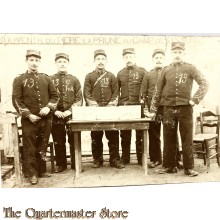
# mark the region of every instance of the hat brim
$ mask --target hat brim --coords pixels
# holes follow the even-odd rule
[[[26,58],[33,56],[41,59],[41,56],[34,54],[29,54],[25,56],[27,57]]]
[[[133,52],[126,52],[122,54],[123,56],[127,54],[136,54]]]
[[[56,57],[55,60],[55,61],[61,58],[63,58],[69,61],[69,59],[67,57],[63,56],[58,56],[60,57]]]
[[[185,50],[185,48],[181,47],[177,46],[179,47],[174,47],[170,50],[178,49]]]
[[[161,51],[157,51],[159,52],[156,52],[152,54],[152,58],[157,54],[163,54],[165,57],[165,53]]]
[[[106,57],[108,56],[104,53],[98,53],[94,55],[94,59],[95,58],[99,55],[102,55]]]

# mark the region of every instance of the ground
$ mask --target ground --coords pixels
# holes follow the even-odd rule
[[[14,175],[7,179],[1,184],[3,188],[19,187],[24,188],[50,188],[89,187],[112,186],[140,185],[158,184],[175,183],[202,182],[211,182],[220,181],[220,169],[217,165],[216,159],[212,159],[209,173],[206,172],[206,166],[204,166],[202,159],[195,158],[195,169],[199,172],[199,176],[195,177],[189,177],[183,174],[183,170],[178,170],[178,173],[174,174],[158,174],[156,170],[162,167],[160,166],[153,169],[149,169],[149,175],[144,177],[144,171],[142,167],[138,165],[134,154],[132,156],[131,164],[127,165],[124,169],[118,169],[110,167],[108,161],[108,155],[105,158],[104,166],[100,168],[96,169],[92,168],[92,158],[83,158],[83,171],[78,179],[75,179],[75,172],[71,170],[69,164],[67,170],[61,173],[51,174],[51,178],[40,178],[38,185],[31,185],[27,179],[23,178],[21,186],[15,186],[15,179]],[[50,163],[47,164],[48,171],[50,171]]]

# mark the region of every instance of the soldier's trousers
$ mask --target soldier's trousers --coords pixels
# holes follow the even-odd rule
[[[179,123],[179,128],[182,144],[183,161],[183,165],[185,169],[191,169],[194,167],[193,148],[193,138],[192,140],[193,132],[193,109],[191,106],[187,105],[185,106],[177,106],[171,107],[165,106],[164,109],[163,121],[164,135],[164,143],[163,166],[166,167],[175,167],[177,158],[176,155],[176,151],[177,132],[178,125]]]
[[[41,174],[46,172],[46,162],[42,160],[39,153],[40,151],[44,151],[45,152],[48,146],[49,137],[51,132],[52,121],[52,117],[48,116],[47,118],[43,118],[40,120],[35,124],[34,124],[27,118],[22,118],[21,122],[22,124],[23,147],[23,168],[24,176],[26,177],[30,177],[34,175],[41,175]]]
[[[92,151],[93,159],[102,163],[103,161],[103,144],[102,140],[104,132],[108,141],[109,152],[110,158],[109,160],[110,164],[115,162],[115,161],[120,159],[119,152],[119,132],[117,131],[91,131],[92,147]]]
[[[75,164],[75,160],[74,141],[74,137],[73,132],[71,132],[69,125],[68,126],[67,121],[72,117],[70,116],[64,119],[55,117],[54,115],[52,126],[52,134],[55,150],[56,165],[58,166],[62,166],[67,169],[66,147],[66,134],[68,137],[68,141],[70,148],[70,153],[71,159],[72,165],[71,163],[71,168],[74,168]]]
[[[163,108],[161,105],[158,109],[155,121],[150,122],[149,129],[149,150],[150,160],[151,162],[155,162],[157,161],[162,162],[161,145],[161,127],[163,115]],[[181,154],[179,148],[179,141],[177,137],[176,148],[177,146],[176,155],[177,153],[176,158],[177,161],[181,161]]]
[[[120,133],[121,139],[122,155],[121,157],[123,162],[125,163],[129,163],[130,161],[130,155],[131,137],[131,130],[121,130]],[[143,131],[141,130],[136,130],[136,152],[138,163],[141,163],[142,161],[142,155],[143,137]]]

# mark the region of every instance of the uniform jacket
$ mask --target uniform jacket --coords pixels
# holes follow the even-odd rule
[[[84,85],[84,97],[87,105],[89,106],[98,104],[98,106],[102,106],[111,105],[116,106],[118,102],[118,87],[117,80],[114,74],[105,70],[101,73],[97,70],[94,71],[86,75]]]
[[[50,77],[52,81],[55,86],[57,91],[59,94],[59,102],[56,110],[63,111],[69,110],[72,111],[72,106],[81,106],[83,102],[82,95],[81,85],[78,79],[74,76],[66,73],[65,74],[59,73],[57,73]]]
[[[142,94],[144,98],[145,98],[147,106],[150,107],[152,98],[154,93],[155,87],[157,84],[158,77],[161,73],[162,72],[162,68],[154,68],[144,76],[141,86],[140,96],[140,98]]]
[[[208,90],[208,83],[203,74],[194,66],[184,62],[179,63],[181,64],[176,64],[172,63],[172,64],[164,68],[160,76],[156,87],[154,96],[152,100],[151,107],[151,112],[156,112],[157,108],[159,104],[165,106],[170,106],[189,105],[189,100],[194,101],[197,105],[203,99]],[[192,97],[192,90],[193,80],[195,80],[200,87],[198,89]]]
[[[134,104],[139,104],[139,99],[141,84],[144,77],[144,75],[148,72],[143,68],[139,67],[135,65],[134,67],[127,67],[121,70],[117,75],[119,91],[119,105]]]
[[[58,94],[52,82],[49,77],[45,74],[41,73],[33,74],[35,73],[29,73],[28,71],[25,73],[21,74],[14,79],[13,84],[13,88],[12,99],[13,105],[17,111],[21,114],[21,116],[25,118],[26,117],[31,113],[40,116],[39,113],[42,108],[46,106],[50,108],[53,112],[56,108],[59,100]]]

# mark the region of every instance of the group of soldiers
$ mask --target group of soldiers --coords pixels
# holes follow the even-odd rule
[[[69,55],[64,53],[55,54],[55,63],[57,67],[57,73],[51,76],[38,72],[41,56],[41,52],[34,50],[28,50],[26,56],[28,70],[14,79],[12,101],[15,108],[21,116],[23,140],[23,164],[25,177],[29,178],[31,184],[37,184],[39,177],[50,177],[46,170],[46,151],[50,134],[52,135],[55,148],[56,162],[56,173],[62,172],[67,169],[66,148],[66,135],[68,136],[71,158],[71,168],[75,170],[75,162],[73,134],[67,122],[72,116],[72,108],[83,105],[83,96],[87,106],[97,106],[139,105],[141,98],[145,99],[144,115],[153,119],[150,123],[149,134],[149,148],[150,160],[149,167],[154,168],[162,164],[163,168],[157,173],[176,173],[178,168],[184,168],[184,174],[195,177],[199,173],[193,170],[194,164],[193,156],[192,137],[193,122],[192,117],[194,104],[198,104],[206,94],[208,86],[207,80],[194,66],[183,61],[185,44],[181,42],[173,42],[171,49],[173,60],[170,66],[164,67],[165,51],[161,49],[155,49],[152,55],[153,69],[149,72],[137,65],[134,47],[125,49],[122,54],[125,64],[125,68],[118,72],[117,76],[105,69],[107,61],[107,53],[101,49],[94,51],[94,57],[95,70],[87,74],[85,78],[83,90],[77,77],[68,73]],[[130,163],[131,130],[117,131],[91,131],[91,145],[93,160],[93,168],[100,168],[103,164],[103,145],[102,138],[104,132],[108,141],[110,166],[121,169]],[[136,130],[136,152],[138,164],[142,165],[142,156],[143,134],[141,130]],[[160,129],[163,121],[164,142],[163,159],[161,152]],[[182,144],[183,164],[181,160],[181,155],[179,151],[178,134],[178,125]],[[195,95],[191,96],[193,79],[197,82],[199,87]],[[121,138],[122,155],[119,154],[119,133]]]

